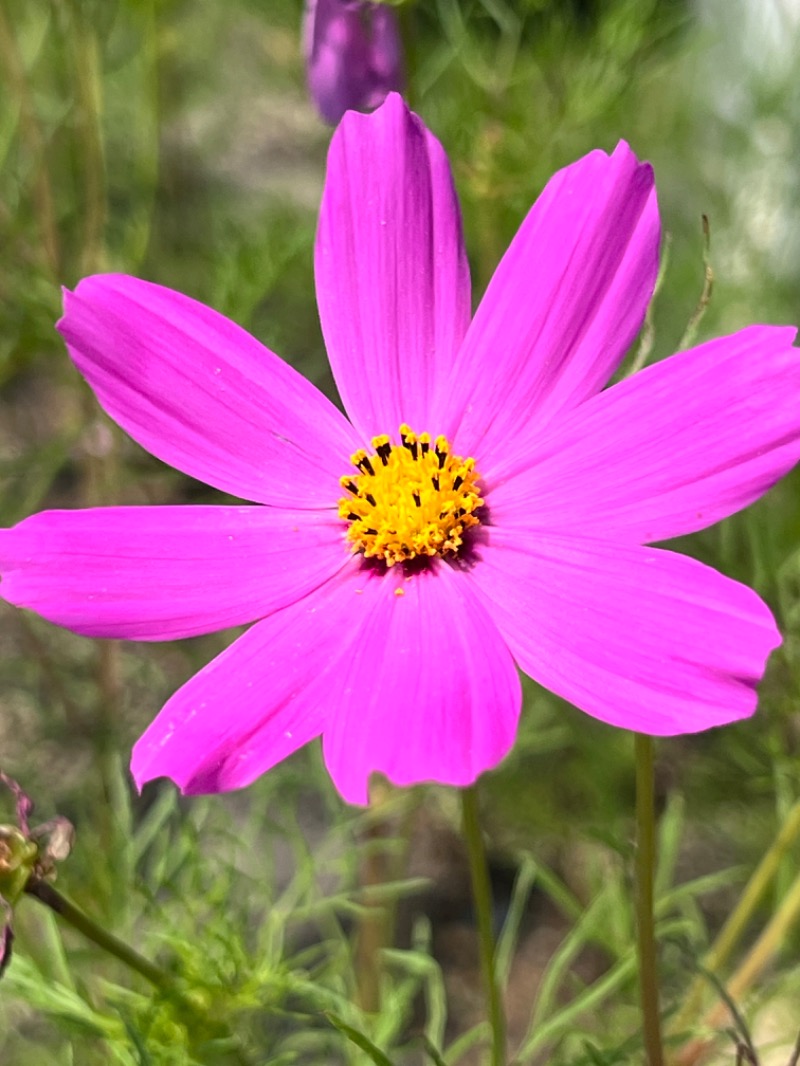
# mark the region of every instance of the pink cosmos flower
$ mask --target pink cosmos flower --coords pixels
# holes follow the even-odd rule
[[[321,117],[332,125],[338,123],[347,109],[370,110],[378,106],[391,90],[399,90],[403,83],[402,47],[396,12],[388,6],[361,0],[307,0],[303,29],[303,44],[306,60],[309,89]]]
[[[395,94],[372,117],[348,113],[332,141],[316,246],[317,297],[326,346],[348,419],[296,371],[230,321],[185,296],[131,277],[109,275],[86,278],[67,299],[60,327],[74,361],[108,413],[154,456],[253,505],[137,507],[43,512],[0,534],[1,595],[81,634],[149,640],[180,638],[248,622],[256,623],[173,696],[134,748],[132,770],[138,784],[165,774],[189,794],[241,787],[320,734],[327,768],[345,800],[366,803],[369,775],[377,770],[399,785],[432,780],[463,787],[500,761],[514,743],[522,696],[516,667],[595,717],[619,727],[664,735],[701,730],[750,715],[768,653],[781,642],[773,618],[756,593],[688,557],[644,545],[703,528],[756,500],[800,458],[800,365],[792,328],[756,326],[678,354],[603,391],[640,327],[656,279],[659,225],[652,173],[622,142],[611,155],[595,151],[553,176],[521,226],[472,319],[469,277],[451,175],[443,148]]]

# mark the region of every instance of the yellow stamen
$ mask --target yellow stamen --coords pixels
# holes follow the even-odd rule
[[[338,516],[351,522],[346,535],[355,552],[384,561],[388,567],[423,556],[454,555],[463,547],[465,530],[480,524],[475,512],[483,505],[474,459],[452,456],[447,438],[438,435],[432,448],[429,433],[416,434],[404,423],[400,428],[400,445],[394,445],[386,434],[372,439],[373,455],[361,450],[350,457],[358,473],[342,477],[340,483],[348,494],[339,501]]]

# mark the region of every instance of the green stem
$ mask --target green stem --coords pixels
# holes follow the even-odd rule
[[[381,814],[391,799],[391,785],[379,779],[371,782],[369,798],[371,818],[364,831],[364,851],[359,880],[364,896],[364,909],[359,920],[355,947],[356,1001],[360,1009],[376,1015],[381,1011],[382,956],[385,949],[391,946],[393,934],[393,913],[389,904],[371,896],[371,889],[387,884],[391,879],[389,868],[390,861],[386,851],[379,846],[387,837],[389,829],[387,818]]]
[[[659,989],[654,918],[654,874],[656,857],[653,741],[651,737],[636,733],[635,738],[637,846],[636,847],[636,895],[637,941],[644,1043],[649,1066],[664,1066],[659,1004]]]
[[[478,929],[480,954],[492,1037],[492,1066],[504,1066],[506,1059],[505,1021],[496,970],[495,944],[492,926],[492,898],[488,868],[479,819],[478,802],[476,788],[472,786],[461,790],[463,830],[468,852],[473,897]]]
[[[701,321],[704,316],[712,296],[714,279],[714,275],[710,260],[710,230],[708,216],[702,215],[703,248],[704,282],[700,298],[681,339],[678,346],[678,351],[682,351],[692,345]]]
[[[165,971],[141,955],[124,942],[104,929],[63,896],[47,882],[32,877],[26,888],[26,893],[33,896],[48,907],[94,943],[143,977],[162,992],[172,994],[183,1000],[184,998],[171,976]]]

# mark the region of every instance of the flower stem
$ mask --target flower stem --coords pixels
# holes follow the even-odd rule
[[[104,929],[62,895],[48,882],[35,878],[31,878],[25,890],[27,894],[31,895],[47,906],[81,933],[101,948],[115,957],[128,967],[136,972],[161,991],[183,998],[172,977],[165,971],[141,955],[124,942]]]
[[[479,820],[477,792],[474,786],[461,789],[463,829],[468,851],[472,889],[478,929],[480,953],[492,1038],[492,1066],[504,1066],[506,1059],[505,1021],[496,972],[495,944],[492,925],[492,896],[487,862]]]
[[[394,924],[394,914],[389,901],[372,899],[369,891],[393,881],[390,856],[380,846],[389,834],[388,819],[385,812],[392,798],[392,787],[382,779],[373,779],[370,788],[370,819],[364,830],[364,853],[360,873],[360,886],[364,895],[364,909],[359,920],[355,947],[356,1001],[360,1009],[377,1015],[381,1010],[382,954],[392,943]]]
[[[636,733],[635,737],[637,842],[636,847],[636,897],[637,941],[643,1033],[648,1066],[663,1066],[664,1062],[660,1020],[658,975],[653,903],[656,842],[655,836],[654,769],[653,741],[651,737]]]

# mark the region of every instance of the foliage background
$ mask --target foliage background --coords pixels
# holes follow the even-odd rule
[[[27,900],[17,909],[18,953],[0,988],[0,1059],[10,1064],[367,1061],[322,1012],[332,1010],[399,1062],[435,1061],[419,1042],[423,1030],[449,1063],[479,1061],[481,1008],[466,879],[453,798],[436,788],[393,798],[376,816],[342,808],[312,747],[241,794],[186,802],[157,784],[134,796],[125,767],[131,744],[170,693],[231,638],[230,634],[159,646],[95,644],[7,608],[0,613],[0,764],[37,799],[42,818],[61,812],[78,827],[77,845],[58,883],[81,906],[144,951],[184,971],[207,998],[203,1022],[158,999]],[[97,270],[121,270],[178,288],[230,315],[333,395],[313,299],[312,246],[328,136],[305,94],[296,0],[4,0],[0,18],[0,519],[6,525],[41,507],[220,500],[145,454],[107,421],[72,368],[54,329],[61,286]],[[791,0],[428,0],[402,8],[409,36],[410,100],[449,150],[462,203],[477,295],[549,174],[595,146],[611,149],[621,136],[655,164],[670,260],[654,313],[656,360],[676,349],[703,287],[701,214],[710,217],[715,288],[698,340],[755,322],[796,322],[800,287],[800,91],[795,73],[800,7]],[[510,759],[481,785],[508,970],[507,998],[512,1036],[523,1043],[533,1000],[541,1037],[525,1045],[524,1062],[628,1062],[638,1054],[629,888],[633,781],[630,737],[598,724],[529,683],[521,738]],[[678,546],[759,589],[776,611],[787,641],[771,662],[756,720],[713,733],[659,745],[660,799],[663,811],[660,883],[666,1006],[677,1007],[704,947],[797,798],[800,541],[798,478],[795,474],[749,511]],[[767,1061],[785,1063],[797,1023],[796,933],[746,1003]],[[370,964],[359,946],[379,895],[397,920],[396,947],[385,952],[380,1015],[364,999]],[[800,852],[787,854],[758,920],[765,923],[789,889]],[[373,860],[389,887],[373,885]]]

